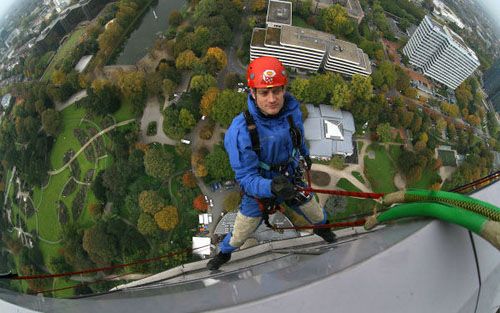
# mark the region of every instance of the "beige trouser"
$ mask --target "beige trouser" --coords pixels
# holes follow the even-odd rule
[[[229,244],[233,247],[241,247],[244,243],[257,228],[260,224],[262,217],[250,217],[246,216],[239,212],[238,211],[235,221],[231,239],[230,238]],[[324,218],[323,210],[320,206],[316,199],[313,197],[310,201],[298,207],[312,224],[316,224],[322,222]]]

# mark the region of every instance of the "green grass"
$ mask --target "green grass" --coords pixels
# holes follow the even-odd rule
[[[357,144],[358,155],[360,153],[364,145],[364,142],[362,141],[358,141],[356,142]]]
[[[119,122],[135,118],[135,114],[133,112],[133,106],[131,100],[128,98],[124,99],[123,99],[119,110],[114,113],[113,112],[114,119],[115,117],[116,122]]]
[[[443,166],[457,166],[455,157],[455,153],[453,151],[445,150],[438,150],[438,156],[442,161]]]
[[[397,145],[389,145],[389,155],[394,163],[395,164],[397,164],[397,162],[402,151],[401,150],[401,146]]]
[[[79,284],[78,282],[69,280],[70,279],[62,278],[55,278],[53,283],[53,287],[50,289],[58,289],[67,287],[71,287]],[[55,291],[53,294],[54,297],[59,298],[67,298],[75,295],[75,288],[69,288],[63,290]]]
[[[409,188],[412,188],[427,189],[432,185],[437,182],[440,178],[439,174],[434,170],[426,168],[422,173],[421,178],[419,181],[410,183],[408,185]]]
[[[352,171],[351,173],[357,180],[363,184],[366,184],[366,182],[362,176],[362,174],[360,172],[356,171]]]
[[[337,182],[336,186],[347,191],[354,191],[359,192],[362,191],[358,188],[348,180],[346,178],[342,178]]]
[[[395,165],[391,160],[387,151],[384,146],[380,145],[372,144],[367,148],[367,151],[375,151],[375,159],[370,159],[367,154],[364,159],[365,165],[365,175],[369,181],[372,187],[374,192],[378,192],[385,193],[390,192],[398,190],[397,189],[394,184],[394,177],[396,173],[396,169]]]
[[[80,38],[81,38],[85,31],[85,28],[78,28],[69,36],[63,44],[58,50],[52,61],[49,65],[41,79],[43,81],[49,81],[51,78],[54,71],[56,67],[60,63],[71,53],[72,53],[75,48],[79,43]]]
[[[57,138],[52,149],[50,158],[53,171],[54,170],[60,168],[64,165],[63,159],[64,155],[69,149],[73,149],[75,153],[81,148],[80,144],[75,136],[74,137],[73,130],[79,127],[81,120],[85,114],[84,108],[76,108],[75,104],[62,111],[63,128],[61,132]]]
[[[292,21],[292,25],[295,26],[305,28],[313,29],[313,27],[307,23],[304,19],[296,15],[293,15]]]

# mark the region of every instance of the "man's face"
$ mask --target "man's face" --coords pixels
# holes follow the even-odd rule
[[[284,104],[284,86],[277,86],[279,87],[267,88],[259,88],[255,90],[251,89],[252,96],[254,97],[256,104],[261,111],[266,115],[274,115],[280,112]]]

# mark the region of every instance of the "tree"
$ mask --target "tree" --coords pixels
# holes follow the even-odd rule
[[[177,84],[171,80],[169,79],[164,79],[162,89],[163,87],[164,96],[168,98],[172,96],[173,96],[174,93],[177,86]]]
[[[89,111],[95,114],[104,116],[105,115],[113,113],[119,109],[121,103],[120,100],[119,90],[107,80],[95,80],[90,88],[87,88],[87,92],[88,96],[83,101],[84,107]]]
[[[196,52],[199,55],[203,54],[207,50],[211,43],[210,32],[209,28],[204,26],[198,26],[192,36],[192,40],[191,47],[195,53]]]
[[[388,142],[392,141],[391,127],[389,123],[381,123],[383,124],[379,124],[376,129],[377,134],[379,137],[381,142]]]
[[[322,16],[324,24],[324,29],[328,32],[335,34],[339,36],[346,36],[350,34],[354,31],[354,26],[352,22],[348,17],[346,9],[339,4],[335,4],[322,11]]]
[[[145,213],[141,213],[137,221],[137,228],[139,232],[143,235],[148,236],[146,235],[151,235],[156,232],[157,229],[158,231],[158,227],[154,219],[151,215]]]
[[[117,243],[115,238],[107,233],[105,224],[102,221],[90,228],[85,230],[83,236],[82,245],[84,249],[88,254],[92,261],[99,265],[106,265],[112,263],[113,260],[115,260],[118,253]]]
[[[396,83],[396,73],[395,68],[393,63],[388,61],[382,61],[379,65],[376,71],[372,74],[373,84],[376,88],[381,88],[385,85],[388,88],[393,88]]]
[[[181,126],[186,130],[190,130],[196,125],[196,121],[193,116],[187,109],[183,108],[180,110],[179,117],[179,121]]]
[[[41,116],[42,126],[45,132],[49,135],[55,137],[58,135],[61,129],[62,121],[61,117],[59,112],[53,109],[48,109],[43,112]]]
[[[207,52],[204,58],[203,62],[206,66],[208,72],[212,73],[216,73],[223,69],[227,64],[227,57],[225,53],[221,48],[217,47],[210,47]]]
[[[333,109],[340,109],[346,107],[351,103],[352,99],[351,93],[348,84],[347,84],[342,80],[338,83],[333,86],[332,95],[330,102],[332,105]]]
[[[153,215],[161,210],[163,207],[164,200],[161,198],[157,191],[151,190],[144,190],[139,194],[138,201],[139,207],[146,213]]]
[[[200,194],[195,198],[194,199],[192,204],[194,209],[201,212],[206,212],[208,208],[208,205],[205,199],[204,195]]]
[[[164,180],[168,178],[173,172],[174,168],[174,156],[169,152],[165,150],[162,146],[155,145],[146,151],[144,158],[144,165],[146,173],[150,176]]]
[[[230,124],[235,116],[241,112],[246,108],[246,95],[235,91],[229,90],[223,90],[217,97],[213,107],[212,114],[212,118],[222,126],[222,127],[227,128]]]
[[[241,196],[240,192],[234,191],[228,194],[227,194],[223,201],[223,205],[222,206],[223,212],[232,212],[237,210],[239,206],[241,200]]]
[[[206,116],[211,116],[213,107],[219,92],[218,88],[214,87],[209,87],[205,92],[201,99],[200,104],[200,114]]]
[[[204,177],[208,175],[208,173],[207,169],[205,165],[205,161],[204,156],[201,152],[198,151],[191,154],[191,164],[193,168],[194,173],[196,177]]]
[[[188,171],[189,172],[185,172],[182,177],[182,182],[185,187],[189,188],[193,188],[197,187],[197,182],[195,177],[192,172]]]
[[[177,10],[173,10],[170,14],[168,20],[169,25],[175,27],[179,26],[182,22],[182,18],[183,20],[181,13]]]
[[[371,77],[365,77],[361,75],[355,73],[352,77],[351,88],[351,93],[355,99],[359,100],[368,101],[370,100],[373,94],[373,89],[371,81]]]
[[[200,62],[192,50],[186,50],[182,52],[181,52],[177,58],[176,59],[176,68],[180,70],[187,70],[192,69],[195,65],[195,64]]]
[[[64,72],[60,70],[54,70],[51,77],[51,80],[54,85],[59,86],[63,84],[66,78],[66,76]]]
[[[291,82],[290,87],[291,93],[300,101],[305,101],[305,100],[307,96],[307,92],[309,85],[309,80],[307,79],[298,77]]]
[[[155,72],[153,73],[149,73],[149,74],[145,76],[145,91],[147,95],[152,96],[156,96],[160,95],[163,89],[163,80],[160,73],[159,72]]]
[[[205,159],[207,168],[209,173],[211,177],[217,180],[228,180],[234,178],[234,173],[229,162],[229,158],[224,148],[220,145],[215,145],[213,151],[207,155]]]
[[[204,74],[206,75],[196,75],[191,78],[190,89],[194,91],[199,93],[200,95],[205,93],[209,88],[214,87],[218,84],[216,80],[213,76],[209,74]]]
[[[178,211],[176,207],[172,206],[167,206],[153,216],[159,228],[166,231],[172,230],[178,223],[179,222]]]
[[[264,0],[254,0],[256,1],[252,1],[252,3],[251,7],[253,12],[259,12],[263,11],[266,7],[266,1]]]
[[[442,117],[438,117],[440,118],[438,119],[436,124],[437,124],[436,126],[439,132],[441,132],[445,130],[447,125],[447,124],[446,120]]]

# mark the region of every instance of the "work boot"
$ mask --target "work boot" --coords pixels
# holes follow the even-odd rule
[[[336,242],[336,235],[328,228],[316,228],[313,230],[314,234],[315,234],[319,236],[328,243],[332,243]],[[326,224],[330,223],[327,220]]]
[[[221,266],[226,263],[231,259],[231,253],[225,253],[219,252],[218,254],[207,263],[207,268],[210,270],[216,270],[220,268],[220,266]]]

